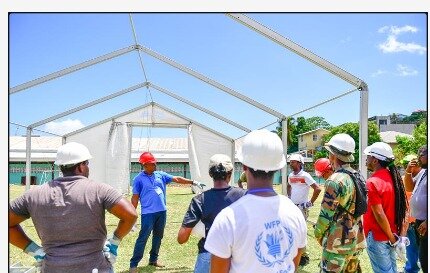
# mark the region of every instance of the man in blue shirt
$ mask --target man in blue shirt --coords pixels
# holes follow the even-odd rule
[[[134,178],[131,202],[136,209],[139,201],[141,204],[141,229],[135,244],[132,258],[130,260],[130,273],[137,272],[137,266],[143,256],[146,243],[151,232],[153,232],[152,247],[150,251],[149,265],[157,267],[165,267],[158,262],[158,255],[165,228],[166,220],[166,184],[172,182],[195,185],[202,187],[204,185],[192,180],[183,177],[173,176],[165,172],[160,171],[156,171],[156,158],[149,152],[144,152],[140,157],[139,161],[142,165],[144,170]]]
[[[421,267],[423,272],[427,273],[428,267],[428,240],[427,223],[428,211],[427,207],[428,193],[428,188],[427,184],[428,180],[427,176],[428,160],[428,151],[427,145],[421,146],[418,151],[418,158],[411,160],[408,164],[404,178],[405,187],[406,191],[413,192],[410,201],[411,216],[416,219],[414,225],[418,241],[419,249],[419,258]],[[421,171],[412,178],[412,169],[417,166],[421,166]]]

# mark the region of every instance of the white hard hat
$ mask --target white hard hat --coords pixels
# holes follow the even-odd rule
[[[245,136],[242,146],[237,153],[237,157],[241,163],[255,170],[270,171],[275,171],[284,167],[286,163],[285,155],[284,155],[282,142],[278,135],[265,129],[260,130],[254,130]]]
[[[74,142],[70,142],[65,144],[58,148],[56,158],[54,164],[59,165],[67,165],[76,164],[91,159],[92,157],[88,149],[83,145],[79,143]]]
[[[349,135],[344,133],[340,133],[342,134],[337,134],[332,137],[329,141],[329,142],[324,145],[327,150],[331,153],[333,154],[339,159],[345,162],[353,162],[354,158],[353,154],[355,151],[355,142],[353,138]]]
[[[391,161],[394,159],[394,155],[392,149],[387,143],[381,142],[376,142],[369,146],[364,149],[364,154],[372,156],[380,160],[387,161]]]
[[[233,165],[230,157],[224,154],[214,154],[210,159],[209,165],[209,169],[215,166],[221,165],[225,168],[226,172],[229,172],[233,170]]]
[[[293,154],[289,156],[289,159],[290,163],[293,159],[293,161],[297,161],[303,164],[304,164],[304,160],[303,156],[302,156],[299,154]]]

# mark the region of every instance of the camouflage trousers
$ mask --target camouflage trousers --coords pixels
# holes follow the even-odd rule
[[[296,206],[299,208],[303,215],[306,221],[308,219],[309,213],[309,208],[304,208],[300,206]],[[303,251],[302,258],[304,257],[308,257],[309,259],[309,254],[306,250],[306,245]]]
[[[309,208],[304,208],[301,206],[296,204],[297,207],[299,208],[303,215],[306,221],[308,219],[309,213]],[[302,258],[304,257],[308,257],[309,259],[309,254],[306,250],[306,245],[303,251]]]
[[[309,208],[303,208],[299,206],[298,206],[303,215],[306,221],[309,215]]]
[[[320,272],[324,273],[328,272],[333,273],[351,273],[355,272],[362,273],[361,268],[359,262],[359,256],[363,250],[359,250],[359,251],[352,254],[344,255],[346,254],[340,254],[329,252],[323,250],[321,263],[320,264],[321,270]]]

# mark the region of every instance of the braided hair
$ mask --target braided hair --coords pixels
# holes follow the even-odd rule
[[[406,192],[404,186],[400,173],[397,168],[394,164],[394,160],[389,161],[385,161],[379,160],[380,165],[385,168],[389,167],[388,168],[393,182],[394,187],[395,199],[395,223],[397,227],[397,234],[401,235],[400,234],[406,217],[406,212],[408,204],[406,196]]]

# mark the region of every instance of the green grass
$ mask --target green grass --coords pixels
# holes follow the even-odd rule
[[[180,273],[193,272],[194,265],[197,253],[197,241],[192,235],[186,244],[179,245],[176,240],[177,233],[181,224],[185,212],[193,195],[189,187],[169,186],[167,190],[167,222],[165,233],[160,251],[160,255],[159,260],[167,267],[160,269],[156,269],[151,266],[146,266],[150,255],[148,254],[152,238],[149,238],[144,256],[139,266],[139,272],[152,272],[156,271],[170,273]],[[132,255],[134,244],[138,234],[138,231],[129,233],[123,240],[118,250],[119,254],[115,267],[115,273],[121,273],[128,272],[129,264],[129,260]],[[319,264],[321,252],[321,248],[314,238],[312,225],[308,225],[308,241],[307,250],[310,255],[310,263],[305,267],[298,270],[302,273],[310,272],[314,273],[319,271]],[[20,261],[23,265],[32,265],[34,262],[33,258],[23,252],[10,244],[9,253],[10,265]],[[22,223],[23,228],[30,238],[40,243],[38,237],[31,220],[27,220]],[[108,234],[112,233],[117,224],[118,219],[107,212],[106,219]],[[360,257],[360,261],[363,272],[372,272],[368,256],[365,250]],[[25,187],[10,184],[9,188],[10,198],[14,199],[24,192]],[[309,220],[315,222],[319,213],[319,205],[310,208]],[[403,264],[398,260],[398,269],[403,268]],[[279,193],[281,189],[279,185],[275,187]],[[322,197],[322,193],[316,203],[319,204]],[[137,223],[140,228],[140,217]]]

